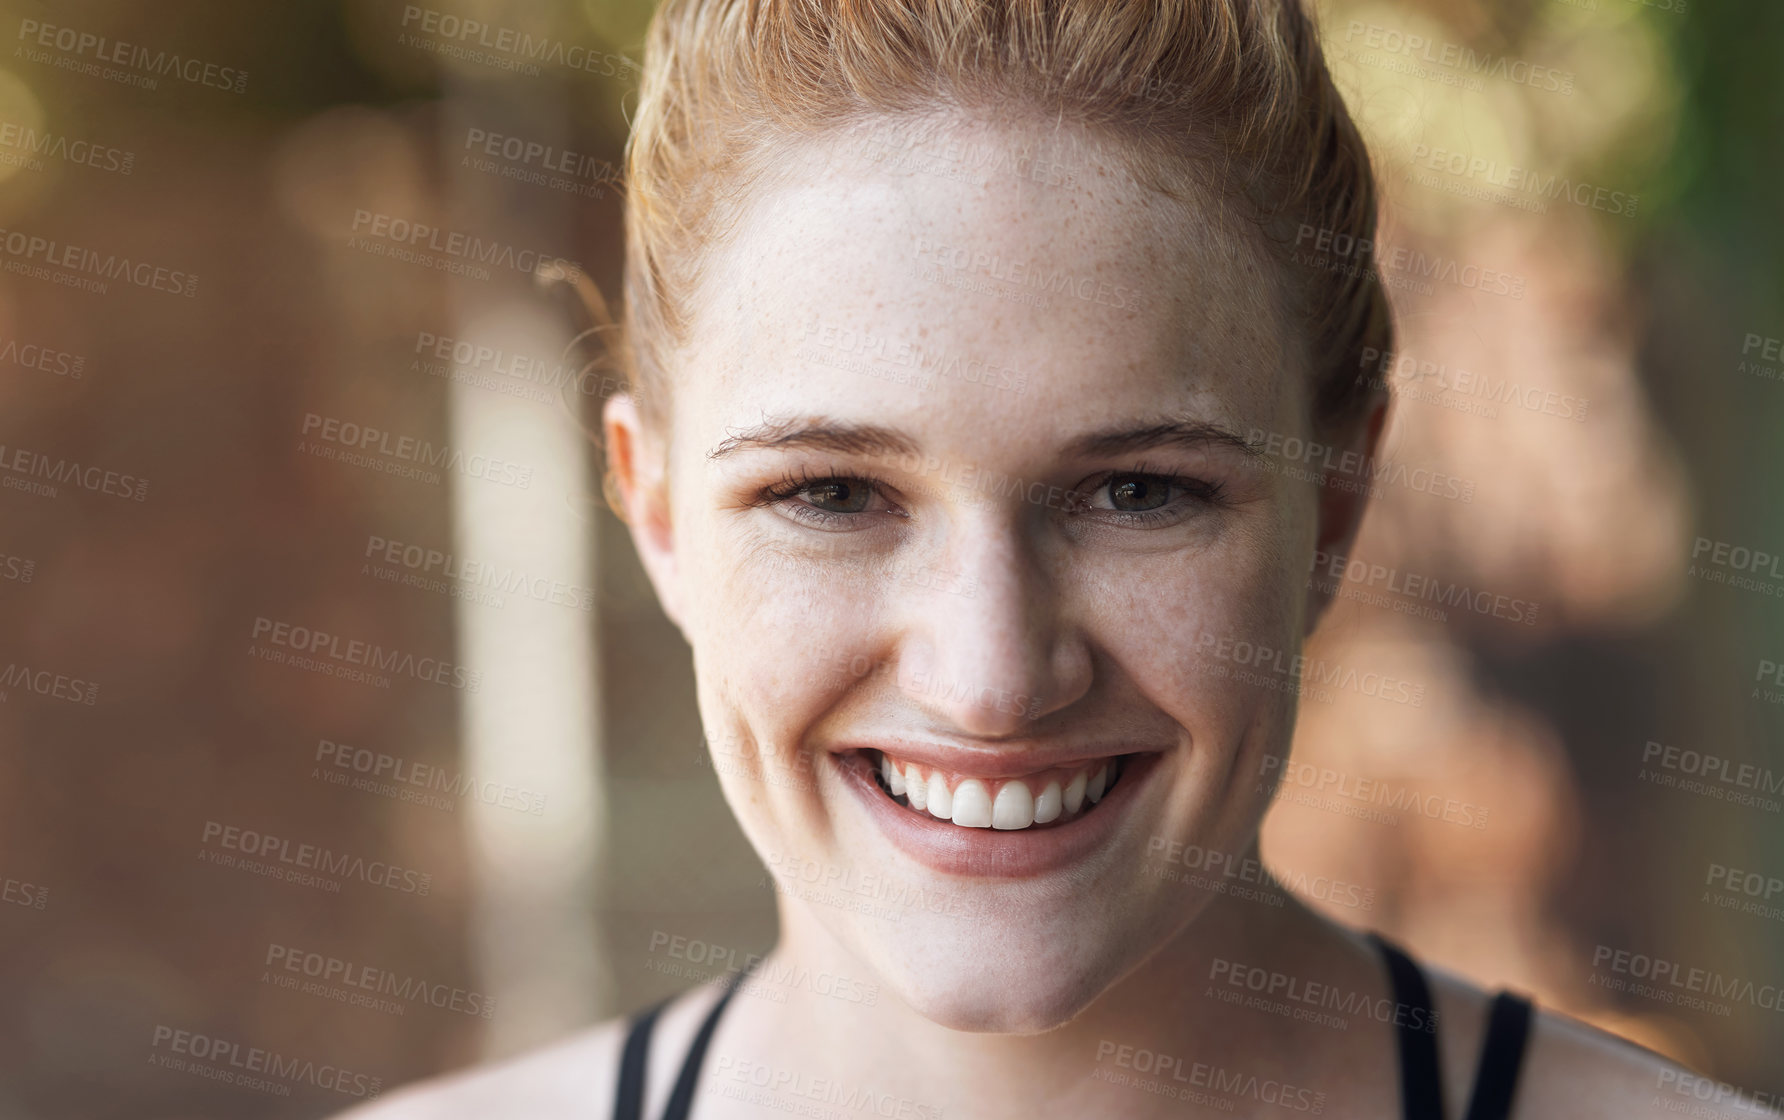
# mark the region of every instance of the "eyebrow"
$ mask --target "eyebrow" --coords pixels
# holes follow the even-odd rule
[[[916,442],[893,429],[881,426],[845,423],[819,417],[799,417],[772,421],[733,433],[708,453],[708,460],[716,460],[743,450],[760,449],[808,448],[840,454],[896,456],[918,454]]]
[[[1176,421],[1140,427],[1115,429],[1086,436],[1074,442],[1070,449],[1076,454],[1088,457],[1104,456],[1171,445],[1198,448],[1211,444],[1234,448],[1253,458],[1264,458],[1263,449],[1233,430],[1220,424],[1196,419],[1186,418]]]
[[[821,417],[798,417],[771,421],[733,433],[708,453],[708,460],[717,460],[743,450],[807,448],[842,454],[909,456],[921,453],[916,441],[894,429],[878,425],[845,423]],[[1068,453],[1086,457],[1106,456],[1166,446],[1200,448],[1212,444],[1234,448],[1253,458],[1265,457],[1262,449],[1233,430],[1218,424],[1192,418],[1158,424],[1117,428],[1081,437],[1070,445]]]

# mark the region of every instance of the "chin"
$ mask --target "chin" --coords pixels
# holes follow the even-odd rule
[[[1069,1023],[1093,1003],[1111,980],[1091,974],[1038,976],[1034,967],[1009,966],[973,970],[952,976],[926,977],[913,985],[909,976],[897,984],[900,995],[909,1006],[937,1025],[953,1030],[989,1034],[1032,1035],[1048,1032]]]

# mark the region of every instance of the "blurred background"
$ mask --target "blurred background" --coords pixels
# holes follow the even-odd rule
[[[773,887],[722,805],[693,706],[688,652],[650,597],[627,538],[603,505],[590,423],[614,379],[576,338],[592,324],[570,287],[618,291],[621,205],[618,171],[648,0],[324,0],[282,5],[64,0],[0,6],[0,325],[0,1117],[314,1117],[407,1081],[540,1043],[684,987],[773,942]],[[1687,0],[1329,0],[1320,7],[1332,68],[1375,152],[1385,200],[1382,256],[1400,320],[1402,354],[1369,369],[1397,391],[1388,458],[1462,480],[1468,501],[1385,485],[1355,551],[1313,572],[1341,595],[1311,654],[1413,683],[1417,705],[1337,689],[1305,710],[1263,852],[1292,878],[1336,877],[1365,889],[1326,909],[1487,984],[1507,984],[1748,1089],[1784,1093],[1784,897],[1751,899],[1724,867],[1784,880],[1784,401],[1784,94],[1776,80],[1784,6]],[[1656,960],[1719,978],[1683,1003],[1642,987]],[[259,1083],[218,1083],[203,1058],[272,1072]]]

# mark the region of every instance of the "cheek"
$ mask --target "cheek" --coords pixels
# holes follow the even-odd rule
[[[1165,558],[1123,578],[1107,580],[1096,612],[1102,644],[1153,702],[1188,726],[1218,714],[1252,707],[1251,690],[1231,688],[1230,677],[1247,662],[1287,662],[1296,655],[1305,597],[1300,522],[1286,512],[1281,519],[1200,555]]]
[[[804,745],[804,734],[842,694],[888,668],[869,643],[875,607],[863,579],[829,571],[808,559],[739,549],[736,542],[715,542],[700,550],[686,570],[688,586],[699,589],[690,627],[702,719],[725,794],[752,833],[767,827],[824,828],[817,785],[817,768],[827,762]]]

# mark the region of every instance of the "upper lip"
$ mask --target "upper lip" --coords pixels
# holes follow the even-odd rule
[[[854,750],[877,750],[901,760],[969,777],[985,779],[1008,779],[1126,754],[1162,752],[1168,746],[1120,741],[1081,743],[1051,743],[1035,741],[1005,740],[992,744],[960,744],[884,736],[854,737],[829,744],[827,749],[838,754]]]

